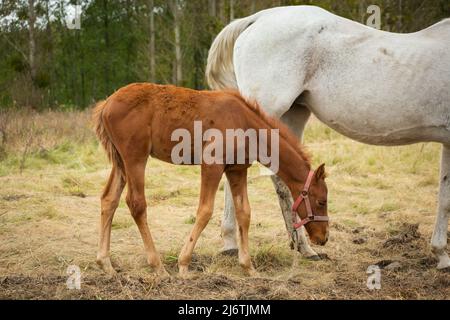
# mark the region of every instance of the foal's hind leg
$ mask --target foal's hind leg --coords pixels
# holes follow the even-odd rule
[[[235,208],[237,225],[238,225],[239,235],[239,263],[249,275],[255,275],[256,272],[252,264],[249,252],[248,233],[250,222],[250,208],[247,191],[247,169],[226,171],[226,173],[230,186]]]
[[[109,179],[102,196],[101,201],[101,214],[99,247],[96,260],[98,265],[107,273],[111,275],[116,274],[111,264],[110,257],[110,242],[111,228],[113,217],[119,203],[121,194],[125,185],[125,181],[117,168],[113,166]]]
[[[137,225],[144,243],[148,264],[155,269],[157,273],[168,275],[167,271],[163,267],[159,254],[156,249],[147,223],[147,206],[145,196],[144,184],[145,178],[145,169],[147,158],[141,157],[140,160],[132,161],[124,159],[128,186],[128,193],[126,199],[127,204]]]
[[[201,178],[201,185],[200,198],[195,223],[192,230],[185,243],[181,251],[178,259],[179,271],[180,275],[187,275],[188,267],[191,261],[193,251],[195,247],[197,240],[211,218],[213,211],[215,197],[220,180],[223,174],[224,167],[221,165],[202,165]]]

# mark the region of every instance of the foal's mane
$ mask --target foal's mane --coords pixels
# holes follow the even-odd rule
[[[279,129],[279,133],[280,137],[284,139],[301,157],[309,166],[310,164],[310,156],[303,145],[300,145],[299,140],[286,125],[276,118],[272,117],[265,113],[256,101],[257,100],[248,100],[243,97],[238,91],[234,90],[227,90],[226,92],[234,96],[240,100],[272,129]]]

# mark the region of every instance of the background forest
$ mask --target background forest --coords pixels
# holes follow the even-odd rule
[[[369,15],[366,11],[369,5],[374,4],[381,6],[382,29],[397,32],[411,32],[419,30],[450,16],[450,0],[316,0],[166,0],[81,0],[74,1],[54,0],[0,0],[0,108],[29,107],[37,110],[50,109],[83,109],[122,86],[134,81],[149,81],[161,83],[170,83],[200,89],[206,87],[204,72],[209,46],[219,31],[233,19],[246,16],[263,9],[278,6],[307,4],[318,5],[339,15],[364,23]],[[66,17],[73,15],[73,5],[81,5],[81,29],[67,28]]]

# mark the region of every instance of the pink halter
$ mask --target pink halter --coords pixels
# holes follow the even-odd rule
[[[329,221],[329,216],[322,216],[314,215],[312,209],[309,197],[309,191],[313,176],[314,176],[314,171],[310,171],[303,189],[300,195],[294,203],[292,207],[292,212],[293,224],[294,230],[296,230],[310,222],[314,222],[318,221],[321,222],[325,222]],[[300,221],[298,221],[297,216],[297,210],[303,201],[304,200],[306,208],[307,214],[307,218],[303,219],[303,221],[300,217]]]

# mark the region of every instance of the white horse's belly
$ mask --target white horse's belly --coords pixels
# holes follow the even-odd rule
[[[364,143],[380,145],[400,145],[424,141],[432,141],[446,143],[450,143],[450,91],[447,95],[439,88],[432,85],[428,87],[425,83],[420,89],[400,79],[391,78],[379,79],[374,75],[375,82],[365,81],[358,75],[351,72],[347,74],[340,74],[338,82],[331,85],[322,80],[321,85],[310,90],[306,96],[306,101],[313,113],[323,122],[342,134]],[[369,68],[366,72],[374,71]]]
[[[350,73],[348,77],[341,75],[340,79],[346,79],[331,86],[325,84],[311,90],[306,96],[306,101],[313,113],[323,122],[342,134],[359,141],[366,143],[380,145],[399,145],[424,141],[432,141],[446,143],[450,143],[450,94],[443,95],[442,90],[424,86],[424,90],[408,86],[400,80],[386,79],[375,84],[366,83],[356,75]]]
[[[450,128],[449,117],[431,117],[421,116],[416,113],[412,113],[408,116],[394,112],[387,112],[383,114],[371,115],[371,112],[359,105],[345,104],[345,112],[342,112],[342,105],[327,101],[313,100],[312,102],[308,102],[313,110],[315,115],[323,122],[338,132],[350,138],[364,143],[378,145],[401,145],[419,142],[430,141],[445,143],[450,144]],[[385,110],[395,111],[397,106],[385,106]],[[448,115],[450,111],[446,111]]]

